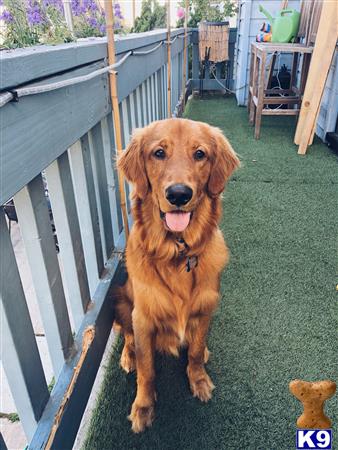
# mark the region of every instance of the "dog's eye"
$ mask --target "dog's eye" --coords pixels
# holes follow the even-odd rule
[[[162,149],[158,149],[154,152],[154,156],[158,159],[162,160],[165,159],[166,153],[165,155],[165,151]]]
[[[201,149],[197,150],[194,154],[194,159],[199,161],[200,160],[204,159],[205,157],[205,152],[202,150]]]

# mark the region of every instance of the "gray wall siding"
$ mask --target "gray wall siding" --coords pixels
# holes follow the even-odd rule
[[[323,140],[325,140],[326,133],[335,130],[337,121],[338,111],[338,52],[337,49],[333,58],[322,99],[321,104],[320,110],[317,123],[316,134]]]

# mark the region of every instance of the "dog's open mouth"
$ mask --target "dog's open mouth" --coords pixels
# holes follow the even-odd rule
[[[189,225],[192,213],[191,212],[187,212],[176,210],[178,211],[175,211],[164,213],[161,210],[161,218],[164,219],[167,226],[171,231],[176,232],[183,232],[188,226]]]

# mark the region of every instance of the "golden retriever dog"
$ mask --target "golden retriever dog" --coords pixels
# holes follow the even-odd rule
[[[218,224],[221,214],[221,203],[220,196],[230,175],[239,165],[239,160],[231,146],[219,130],[204,123],[183,119],[168,119],[155,122],[143,129],[136,130],[127,149],[119,160],[118,165],[128,181],[133,184],[132,199],[132,213],[134,221],[127,244],[126,253],[126,264],[128,279],[115,295],[115,319],[124,336],[124,344],[120,364],[126,372],[137,370],[137,393],[129,418],[132,423],[132,430],[137,433],[151,425],[154,418],[154,406],[156,399],[155,385],[154,356],[156,350],[177,355],[181,346],[186,346],[188,350],[187,374],[192,394],[206,403],[211,397],[214,386],[205,369],[209,354],[206,344],[206,338],[212,314],[218,304],[220,275],[228,260],[228,251]]]

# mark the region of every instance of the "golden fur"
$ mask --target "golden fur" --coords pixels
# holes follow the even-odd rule
[[[127,180],[133,183],[132,202],[132,211],[134,222],[127,245],[126,254],[126,264],[129,277],[127,283],[116,294],[116,322],[120,325],[125,338],[125,343],[121,358],[121,366],[128,372],[137,368],[137,394],[129,417],[134,432],[140,432],[153,421],[156,396],[154,388],[154,354],[156,349],[176,355],[182,345],[188,346],[188,359],[187,374],[193,395],[204,401],[209,401],[214,386],[204,367],[209,355],[206,345],[206,337],[212,313],[217,306],[220,274],[228,259],[228,251],[218,225],[221,214],[220,195],[228,178],[239,164],[239,160],[228,142],[219,130],[206,124],[185,119],[169,119],[156,122],[135,132],[129,145],[118,163]],[[163,218],[163,214],[177,209],[166,200],[165,189],[176,182],[190,186],[193,192],[191,200],[179,210],[187,212],[193,211],[189,224],[183,232],[171,232]],[[187,272],[186,266],[188,256],[198,257],[198,266]],[[165,159],[159,160],[154,156],[157,149],[165,151]],[[199,148],[206,154],[202,160],[196,160],[194,155]]]

